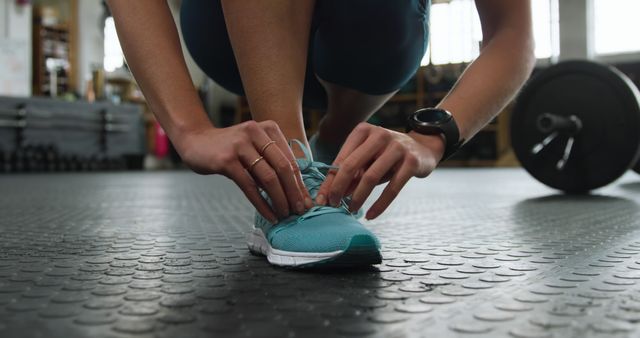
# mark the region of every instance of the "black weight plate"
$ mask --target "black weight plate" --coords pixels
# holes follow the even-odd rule
[[[625,75],[614,68],[587,61],[568,61],[550,67],[540,72],[530,80],[519,96],[512,114],[511,125],[511,138],[514,151],[518,159],[526,170],[537,179],[548,186],[571,193],[582,193],[611,183],[637,162],[640,149],[640,107],[638,90]],[[575,115],[583,122],[582,130],[574,136],[575,140],[572,152],[563,170],[558,170],[555,165],[562,157],[568,137],[559,136],[535,156],[532,152],[532,147],[548,136],[536,128],[537,117],[544,112],[565,116]]]

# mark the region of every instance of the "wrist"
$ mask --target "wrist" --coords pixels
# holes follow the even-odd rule
[[[193,145],[198,136],[203,134],[203,133],[217,129],[211,124],[200,125],[202,126],[179,127],[175,126],[171,131],[167,133],[178,153],[182,156],[186,154]]]
[[[444,135],[440,134],[432,135],[426,135],[417,133],[413,130],[406,134],[409,136],[421,145],[431,151],[437,162],[441,161],[444,155],[446,148],[446,141]]]

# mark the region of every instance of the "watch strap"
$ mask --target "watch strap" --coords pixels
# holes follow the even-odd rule
[[[454,118],[452,116],[449,122],[441,126],[442,133],[445,139],[445,150],[441,162],[447,159],[457,152],[464,143],[464,139],[460,139],[460,133]]]
[[[410,116],[406,127],[407,132],[412,131],[425,135],[443,135],[445,142],[445,150],[441,162],[447,159],[457,152],[464,144],[465,140],[460,138],[460,134],[455,120],[451,114],[447,112],[450,116],[450,120],[445,123],[438,125],[435,124],[423,125],[418,124],[415,118],[417,112]]]
[[[439,161],[441,162],[446,160],[456,153],[464,144],[465,140],[464,139],[460,139],[460,140],[452,145],[449,145],[448,142],[445,146],[445,151],[441,160]],[[446,135],[445,138],[446,140]]]

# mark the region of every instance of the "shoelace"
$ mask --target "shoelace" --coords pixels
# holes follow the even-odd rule
[[[299,140],[293,139],[290,144],[293,147],[293,143],[297,144],[302,150],[305,155],[305,159],[298,161],[304,184],[307,188],[312,196],[315,196],[325,178],[325,176],[319,171],[322,169],[338,169],[338,167],[333,166],[320,162],[312,161],[310,152]],[[350,214],[348,207],[344,201],[342,200],[339,207],[323,206],[314,206],[311,208],[304,214],[298,217],[298,221],[329,213],[341,213]]]

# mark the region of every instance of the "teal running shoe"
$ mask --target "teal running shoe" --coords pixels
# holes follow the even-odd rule
[[[303,215],[293,215],[274,225],[257,213],[255,217],[255,225],[248,239],[248,247],[252,253],[264,255],[271,264],[288,267],[307,268],[361,266],[381,263],[380,244],[376,236],[364,227],[348,210],[346,203],[343,200],[339,207],[321,206],[314,206]],[[325,163],[312,161],[309,151],[301,142],[294,140],[302,149],[305,154],[305,158],[297,160],[305,185],[314,200],[320,186],[326,177],[319,170],[333,168]]]

